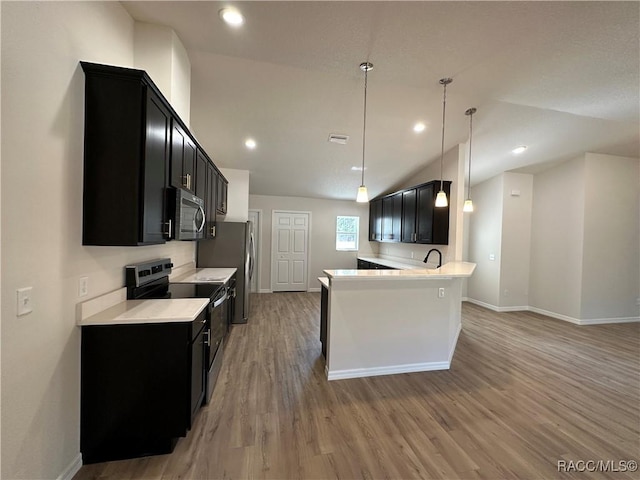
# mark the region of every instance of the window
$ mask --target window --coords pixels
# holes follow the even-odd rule
[[[351,251],[358,251],[359,223],[359,217],[355,216],[337,216],[336,235],[336,250]]]

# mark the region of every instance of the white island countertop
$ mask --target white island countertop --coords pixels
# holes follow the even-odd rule
[[[352,269],[330,270],[324,270],[324,273],[329,277],[330,281],[339,280],[400,279],[408,280],[429,279],[460,278],[469,277],[473,274],[476,264],[467,262],[450,262],[438,268],[432,269],[414,267],[401,270],[362,270]]]
[[[170,279],[172,283],[226,283],[237,272],[237,268],[198,268],[179,277]]]
[[[121,302],[96,314],[78,321],[78,326],[103,325],[115,325],[161,323],[188,322],[193,322],[209,303],[209,298],[189,298],[185,299],[166,299],[132,300]]]

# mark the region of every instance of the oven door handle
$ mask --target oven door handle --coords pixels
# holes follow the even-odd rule
[[[223,296],[218,299],[215,300],[213,306],[213,308],[215,308],[219,306],[225,301],[226,301],[228,297],[225,289],[225,292]]]

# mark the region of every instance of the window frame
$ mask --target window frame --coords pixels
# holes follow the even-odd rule
[[[335,234],[335,247],[336,251],[358,251],[359,247],[359,236],[360,230],[359,226],[360,222],[360,217],[355,215],[336,215]],[[355,232],[347,231],[339,231],[338,227],[341,218],[356,219],[355,228],[356,226],[355,237],[355,246],[347,248],[343,247],[339,247],[339,243],[343,244],[348,242],[339,242],[339,235],[346,235],[344,234],[353,235]]]

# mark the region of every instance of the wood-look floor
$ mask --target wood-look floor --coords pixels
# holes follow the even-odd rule
[[[211,404],[201,410],[193,430],[167,455],[84,466],[74,479],[232,479],[257,478],[280,479],[413,479],[516,479],[590,478],[639,479],[639,472],[579,473],[558,473],[558,461],[619,460],[640,460],[640,324],[578,326],[532,313],[496,313],[468,303],[463,305],[463,326],[450,370],[327,382],[318,338],[320,293],[253,294],[250,324],[233,327],[225,353],[224,364]]]

